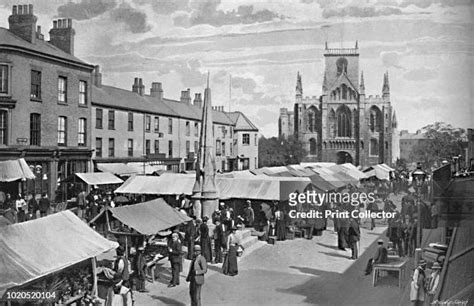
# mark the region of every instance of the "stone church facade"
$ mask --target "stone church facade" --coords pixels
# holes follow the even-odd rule
[[[359,51],[357,41],[354,48],[329,48],[327,44],[324,52],[325,64],[325,69],[321,96],[303,97],[303,86],[301,74],[297,73],[296,96],[293,112],[285,108],[280,108],[279,127],[279,137],[286,138],[293,136],[302,142],[307,152],[306,161],[346,163],[347,162],[364,167],[370,165],[381,163],[392,164],[392,138],[393,130],[396,126],[395,114],[392,108],[390,98],[390,89],[388,71],[384,75],[381,95],[366,95],[363,72],[359,72]]]

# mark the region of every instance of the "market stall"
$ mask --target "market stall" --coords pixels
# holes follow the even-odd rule
[[[97,280],[95,274],[96,265],[95,257],[103,253],[114,249],[119,245],[115,242],[109,241],[97,233],[70,211],[63,211],[46,217],[22,223],[4,226],[0,232],[0,281],[0,297],[9,289],[40,290],[55,292],[55,300],[64,303],[80,300],[87,295],[94,296],[97,292]]]
[[[163,199],[159,198],[151,201],[141,203],[113,208],[107,207],[95,218],[88,223],[94,224],[101,219],[107,223],[107,234],[115,235],[118,240],[124,247],[127,254],[132,247],[136,249],[148,241],[145,250],[145,260],[150,271],[153,271],[154,265],[168,254],[167,237],[171,232],[167,231],[172,228],[180,225],[191,220],[191,218],[171,207]]]

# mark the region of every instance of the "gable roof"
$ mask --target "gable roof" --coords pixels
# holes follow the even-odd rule
[[[7,28],[0,27],[0,48],[10,48],[21,49],[24,51],[33,51],[36,55],[55,58],[57,60],[64,60],[70,63],[73,62],[77,64],[89,66],[87,67],[93,70],[93,66],[66,52],[58,48],[52,44],[48,42],[43,40],[37,39],[34,44],[27,41],[17,36],[11,32]]]
[[[258,131],[258,128],[242,113],[238,111],[236,112],[227,113],[227,114],[232,120],[235,125],[234,130],[239,131]]]
[[[358,90],[350,80],[345,72],[343,73],[341,73],[339,77],[329,86],[328,91],[330,91],[334,89],[337,86],[342,83],[347,82],[352,89],[357,93],[358,93]]]

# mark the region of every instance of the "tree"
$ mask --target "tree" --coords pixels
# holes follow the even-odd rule
[[[440,162],[445,159],[449,160],[454,156],[463,155],[463,143],[465,136],[466,138],[465,130],[460,128],[455,128],[448,124],[437,122],[422,128],[422,130],[427,139],[417,144],[413,149],[410,155],[410,159],[421,163],[424,168],[428,169],[434,166],[439,166]]]
[[[301,142],[297,140],[293,137],[289,137],[289,140],[284,139],[280,139],[276,137],[269,138],[261,137],[259,140],[258,154],[259,166],[260,167],[282,166],[292,164],[299,164],[306,154],[306,153]]]

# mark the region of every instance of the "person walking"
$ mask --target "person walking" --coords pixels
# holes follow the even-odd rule
[[[180,240],[179,242],[179,237],[178,233],[173,233],[172,236],[172,240],[170,244],[169,251],[169,258],[171,265],[172,274],[172,278],[168,287],[174,287],[179,285],[179,275],[181,264],[182,246]]]
[[[194,248],[194,257],[190,265],[190,268],[187,276],[186,281],[190,283],[189,287],[189,291],[191,300],[191,306],[201,306],[201,288],[205,281],[205,275],[207,272],[207,262],[205,258],[201,254],[201,247],[197,244]]]
[[[28,203],[28,209],[29,219],[36,219],[37,215],[37,212],[39,208],[38,204],[33,194],[31,193],[30,192]]]
[[[414,270],[411,283],[410,292],[410,300],[413,304],[413,306],[423,305],[425,298],[425,272],[426,262],[421,258],[418,265]]]
[[[194,250],[195,240],[197,236],[196,226],[195,221],[196,217],[194,217],[189,221],[186,226],[185,234],[185,238],[187,249],[187,259],[192,260],[194,255]]]
[[[144,248],[145,247],[142,246],[138,247],[137,252],[134,263],[135,276],[136,282],[136,290],[140,292],[148,292],[145,287],[146,281],[146,275],[145,271],[146,263],[144,255]]]

